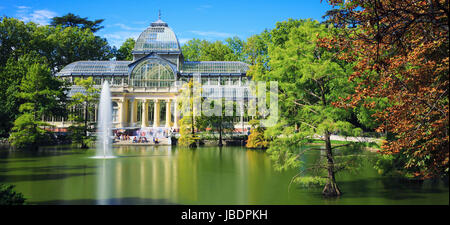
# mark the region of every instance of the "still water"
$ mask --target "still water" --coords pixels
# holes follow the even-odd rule
[[[114,147],[112,152],[119,157],[112,159],[93,159],[95,149],[84,151],[62,146],[41,149],[37,152],[24,152],[8,150],[0,150],[0,183],[15,184],[17,191],[22,192],[30,204],[309,204],[449,204],[449,193],[448,182],[436,181],[419,184],[402,182],[394,178],[380,177],[371,165],[367,165],[357,173],[341,173],[336,177],[344,195],[336,199],[326,199],[321,196],[321,188],[306,189],[292,184],[288,192],[289,181],[297,173],[296,169],[279,173],[273,169],[271,160],[263,150],[249,150],[239,147],[202,147],[194,150],[163,146],[138,146]],[[314,160],[315,155],[309,155],[302,160]]]

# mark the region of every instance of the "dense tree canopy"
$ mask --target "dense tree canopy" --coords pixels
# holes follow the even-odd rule
[[[200,40],[195,38],[189,41],[182,46],[182,51],[186,61],[244,61],[245,59],[243,54],[243,50],[245,45],[244,41],[237,37],[225,39],[226,45],[221,41],[210,42],[206,40]]]
[[[132,61],[133,59],[132,51],[135,45],[135,40],[132,38],[128,38],[121,46],[117,51],[115,54],[116,58],[116,60],[125,60]]]
[[[47,125],[42,120],[42,116],[60,116],[65,114],[66,110],[65,102],[66,98],[64,91],[63,83],[52,75],[46,64],[33,63],[32,65],[28,67],[26,74],[22,79],[18,92],[16,92],[17,98],[23,101],[19,108],[19,112],[21,113],[14,122],[13,132],[11,133],[10,140],[13,146],[22,148],[26,147],[35,148],[41,143],[45,143],[46,137],[46,132],[41,127]]]
[[[88,20],[88,17],[82,18],[78,15],[74,15],[73,13],[69,13],[61,17],[52,17],[50,25],[55,27],[58,26],[62,26],[63,28],[70,27],[77,27],[83,29],[88,29],[93,32],[97,32],[99,30],[104,28],[105,27],[100,25],[104,20],[105,19],[92,20]]]
[[[88,132],[94,132],[95,130],[93,125],[94,121],[91,119],[95,114],[95,106],[98,102],[100,90],[94,86],[94,82],[91,76],[85,79],[77,78],[75,81],[75,85],[79,86],[84,88],[85,92],[78,92],[72,95],[68,105],[71,111],[69,115],[69,120],[73,122],[69,129],[71,133],[71,138],[74,143],[81,144],[81,148],[87,148],[91,140],[88,135]]]
[[[375,117],[380,121],[378,131],[388,131],[394,133],[395,137],[384,143],[382,152],[387,154],[404,155],[406,159],[404,166],[419,176],[423,178],[448,174],[449,150],[449,100],[448,96],[449,80],[449,33],[448,20],[449,4],[448,0],[411,0],[399,1],[377,0],[352,0],[348,1],[330,0],[331,4],[339,8],[329,19],[341,32],[333,38],[323,40],[324,46],[340,46],[339,57],[350,62],[358,62],[350,79],[356,85],[354,94],[343,99],[338,105],[342,107],[354,107],[362,104],[369,108],[379,108],[379,104],[372,99],[385,99],[386,107],[376,110]],[[357,28],[349,28],[349,18],[358,23]]]
[[[335,172],[339,169],[350,165],[348,161],[340,162],[334,152],[336,147],[331,147],[330,136],[331,132],[338,132],[344,135],[358,135],[359,129],[355,129],[347,120],[351,114],[346,110],[335,108],[331,103],[352,92],[352,87],[348,85],[347,78],[351,70],[351,66],[335,57],[334,51],[317,45],[317,40],[321,37],[329,36],[332,30],[315,21],[307,20],[289,20],[278,24],[269,34],[265,32],[260,36],[252,37],[252,44],[256,48],[250,52],[267,52],[267,56],[252,54],[255,64],[251,66],[249,74],[256,81],[277,81],[279,89],[280,118],[278,124],[274,127],[267,128],[265,135],[271,141],[268,152],[275,161],[276,168],[281,169],[300,166],[299,155],[304,152],[298,152],[302,145],[311,141],[314,137],[319,136],[325,143],[327,160],[318,168],[326,168],[326,183],[323,193],[330,196],[341,195],[335,180]],[[264,50],[258,42],[269,39],[267,50]]]
[[[113,57],[111,49],[106,40],[94,35],[91,30],[76,27],[46,26],[39,26],[33,22],[26,23],[14,18],[0,17],[0,89],[5,91],[0,92],[0,136],[7,137],[12,124],[19,114],[19,108],[20,102],[14,93],[18,91],[22,81],[32,63],[38,60],[38,63],[47,65],[50,71],[54,74],[65,66],[75,61],[84,60],[107,60]]]

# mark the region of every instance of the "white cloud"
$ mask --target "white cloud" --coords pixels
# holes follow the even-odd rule
[[[179,39],[178,39],[180,46],[184,44],[193,38],[181,38]]]
[[[120,48],[120,47],[126,39],[131,38],[135,39],[136,40],[139,36],[147,27],[143,27],[141,26],[135,27],[127,25],[120,23],[115,23],[117,24],[108,25],[106,29],[101,31],[102,36],[107,39],[110,45],[115,46],[117,47],[115,48]],[[142,24],[139,22],[130,22],[130,24]]]
[[[38,10],[33,10],[29,7],[25,6],[17,6],[18,10],[17,11],[17,17],[21,20],[25,22],[34,22],[41,25],[48,25],[51,18],[57,16],[57,13],[49,10],[44,9]]]
[[[30,7],[24,6],[17,6],[17,8],[22,9],[30,9]]]
[[[124,30],[135,31],[143,31],[147,28],[137,27],[131,27],[121,23],[117,23],[117,24],[112,25],[118,27],[119,27]]]
[[[137,32],[131,31],[116,31],[111,33],[107,33],[103,35],[102,36],[107,39],[110,45],[115,46],[117,47],[115,48],[120,48],[120,47],[126,39],[130,38],[137,39],[143,30],[139,31],[135,31]]]
[[[143,21],[136,21],[130,22],[133,24],[142,25],[146,25],[150,24],[149,21],[145,20],[141,20]]]
[[[211,37],[225,38],[228,37],[236,36],[236,35],[229,33],[220,32],[212,31],[197,31],[193,30],[195,31],[189,31],[195,34],[200,36]]]

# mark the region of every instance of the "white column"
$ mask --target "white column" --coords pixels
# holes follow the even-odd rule
[[[117,101],[118,103],[118,108],[119,106],[118,113],[119,121],[118,121],[121,127],[125,127],[126,126],[127,110],[127,102],[125,98]]]
[[[153,126],[155,127],[159,127],[160,125],[160,103],[159,99],[155,99],[154,102],[154,121]]]
[[[148,100],[146,99],[144,99],[142,103],[142,115],[141,119],[142,123],[141,127],[148,127]]]
[[[167,99],[169,100],[166,100],[166,125],[164,125],[168,128],[170,127],[171,117],[171,104],[172,100],[171,99]]]
[[[134,99],[130,99],[131,105],[131,109],[130,122],[130,126],[134,127],[136,125],[137,117],[137,101],[133,98]]]

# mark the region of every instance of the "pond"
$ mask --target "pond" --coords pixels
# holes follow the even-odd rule
[[[398,179],[379,176],[371,165],[367,165],[356,173],[340,173],[336,178],[344,195],[335,199],[326,199],[321,196],[321,188],[304,189],[294,184],[288,189],[291,178],[298,172],[294,170],[279,172],[274,170],[270,158],[263,150],[249,150],[239,147],[202,147],[194,150],[165,146],[128,146],[114,147],[113,152],[119,157],[112,159],[93,159],[95,148],[85,151],[63,146],[43,148],[36,152],[26,152],[7,150],[0,150],[0,183],[15,184],[17,191],[22,192],[30,204],[251,204],[308,204],[449,204],[449,193],[448,182],[436,181],[427,181],[419,184],[402,182]],[[312,160],[317,156],[313,154],[303,158],[307,161]]]

